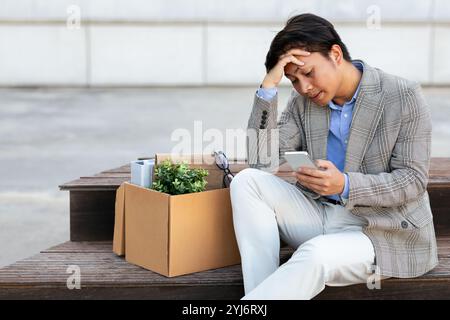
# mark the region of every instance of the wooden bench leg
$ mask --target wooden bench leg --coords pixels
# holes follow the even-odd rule
[[[70,193],[70,241],[96,241],[113,240],[115,201],[116,191],[76,191],[72,190]]]

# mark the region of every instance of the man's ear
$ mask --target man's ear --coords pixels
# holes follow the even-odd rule
[[[342,64],[343,60],[343,54],[341,49],[339,45],[335,44],[333,44],[329,52],[329,56],[335,66]]]

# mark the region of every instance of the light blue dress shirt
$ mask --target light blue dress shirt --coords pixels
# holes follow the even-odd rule
[[[347,147],[353,112],[353,110],[360,87],[360,82],[354,95],[351,100],[347,102],[342,106],[337,105],[331,100],[328,105],[331,110],[330,127],[327,142],[327,160],[331,161],[342,173],[345,166],[345,158]],[[277,94],[277,87],[268,89],[261,88],[257,90],[257,95],[264,100],[269,101]],[[349,190],[349,184],[348,175],[344,172],[345,180],[344,191],[339,195],[344,198],[348,198]],[[363,72],[363,64],[357,61],[352,61],[353,65]],[[339,201],[340,199],[338,194],[327,196],[326,197]]]

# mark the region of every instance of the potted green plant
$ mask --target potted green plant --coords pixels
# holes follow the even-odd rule
[[[205,177],[210,173],[205,169],[197,168],[189,168],[186,162],[178,163],[173,163],[168,158],[154,167],[154,180],[150,189],[172,195],[184,194],[204,191],[207,184]]]

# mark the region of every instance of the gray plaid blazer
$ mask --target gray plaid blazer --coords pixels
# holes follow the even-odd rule
[[[353,112],[344,172],[349,176],[349,199],[341,203],[354,214],[364,218],[368,222],[363,231],[371,240],[375,248],[376,258],[375,263],[382,275],[394,277],[406,278],[419,276],[434,268],[438,263],[435,233],[427,188],[432,129],[430,111],[418,84],[389,74],[360,61],[363,65],[363,73],[360,89]],[[286,162],[282,154],[287,151],[307,151],[313,159],[326,159],[326,149],[329,130],[330,110],[329,106],[320,106],[293,91],[286,108],[277,122],[277,95],[269,103],[255,95],[254,104],[248,123],[248,128],[255,133],[253,139],[250,135],[247,144],[247,155],[250,167],[262,169],[272,166],[264,158],[268,152],[262,150],[268,149],[270,154],[271,139],[270,130],[277,128],[279,143],[274,151],[279,157],[278,166]],[[310,198],[324,200],[322,196],[296,182],[298,189]]]

